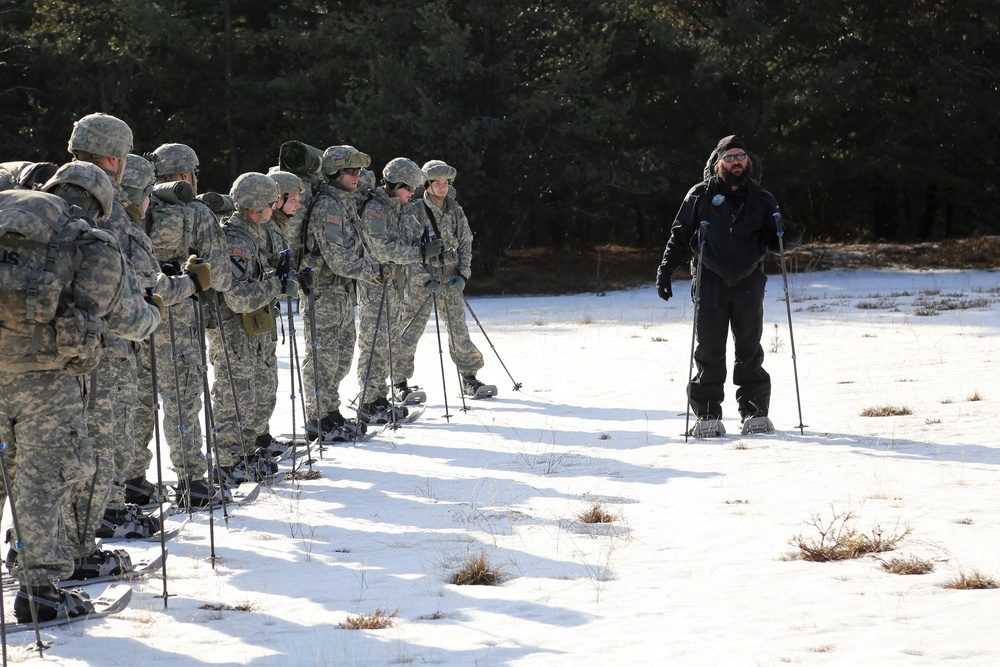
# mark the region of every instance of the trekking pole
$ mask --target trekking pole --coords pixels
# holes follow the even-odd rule
[[[693,321],[689,370],[689,377],[687,387],[687,405],[685,429],[685,442],[688,442],[691,411],[691,384],[693,379],[695,344],[696,340],[698,312],[699,312],[702,265],[705,241],[704,236],[704,230],[708,225],[708,221],[702,221],[698,231],[699,254],[696,266],[695,287],[693,301]]]
[[[206,461],[208,493],[210,552],[210,560],[214,570],[217,558],[215,548],[214,519],[214,503],[216,470],[218,458],[217,443],[214,437],[214,418],[208,378],[206,343],[204,317],[201,301],[196,298],[194,302],[195,319],[199,337],[199,353],[202,366],[202,380],[204,400],[206,451],[205,457]],[[223,518],[228,527],[228,515],[226,503],[226,494],[221,477],[221,470],[218,479],[220,496],[222,500]]]
[[[16,507],[16,500],[6,460],[7,443],[0,441],[0,468],[10,505],[15,543],[14,545],[19,555],[20,563],[18,572],[21,585],[25,590],[27,597],[36,639],[36,647],[41,657],[44,649],[51,647],[51,643],[45,642],[41,639],[38,618],[38,610],[28,579],[24,547],[18,514]],[[3,626],[3,650],[6,655],[6,624]]]
[[[432,297],[431,293],[428,294],[421,302],[410,319],[406,324],[402,326],[401,333],[400,335],[404,335],[409,330],[410,326],[417,317],[424,306]]]
[[[513,391],[519,391],[523,385],[515,380],[500,357],[498,352],[489,337],[479,319],[473,310],[470,303],[463,293],[462,296],[466,306],[479,328],[490,345],[508,376],[514,384],[513,385]]]
[[[387,289],[386,288],[385,298],[386,319],[388,323],[386,329],[388,362],[389,384],[388,392],[392,417],[392,429],[396,431],[399,427],[396,410],[397,403],[394,388],[395,381],[393,371],[392,337],[394,332]]]
[[[450,415],[448,406],[443,355],[443,350],[441,342],[440,324],[439,319],[437,301],[437,295],[436,288],[432,288],[431,293],[437,338],[441,370],[443,392],[445,407],[445,416],[446,422],[450,423]]]
[[[159,416],[158,375],[156,361],[155,332],[149,335],[150,375],[152,388],[153,402],[154,442],[156,457],[157,489],[163,489],[162,473],[161,440]],[[166,540],[164,527],[161,520],[160,540],[162,563],[161,571],[163,587],[164,608],[168,609],[167,570],[167,563]]]
[[[306,287],[309,317],[310,343],[313,352],[312,357],[314,384],[313,393],[315,397],[316,415],[317,444],[322,460],[324,434],[321,428],[322,415],[320,415],[321,405],[320,381],[318,351],[319,345],[317,333],[315,307],[314,268],[306,266],[299,274],[305,276]],[[311,442],[307,436],[307,463],[312,472]]]
[[[369,353],[365,372],[363,376],[363,386],[359,402],[356,411],[359,428],[354,430],[352,446],[356,446],[361,424],[363,423],[362,416],[362,412],[366,396],[375,354],[375,348],[377,344],[378,336],[385,304],[388,281],[382,283],[380,300],[374,330],[372,343]],[[359,358],[359,367],[361,362]]]
[[[799,421],[797,426],[800,430],[800,435],[804,435],[804,427],[801,404],[800,392],[793,330],[792,325],[792,318],[787,273],[785,262],[783,238],[784,231],[780,212],[775,212],[773,216],[775,220],[779,245],[779,254],[784,286],[784,290],[789,329],[791,356],[793,363],[793,371],[795,384]]]
[[[167,306],[168,327],[175,394],[175,402],[177,410],[179,438],[183,439],[186,429],[181,399],[180,385],[178,364],[179,356],[177,351],[176,332],[173,306]],[[191,469],[186,450],[182,445],[181,450],[184,475],[189,475]],[[176,268],[172,263],[167,263],[162,266],[162,273],[169,276],[179,275]],[[187,511],[189,519],[192,518],[193,512],[191,505],[190,485],[187,490]],[[158,400],[154,397],[154,403]]]
[[[286,297],[289,345],[290,383],[290,393],[292,420],[292,440],[290,446],[292,449],[292,461],[291,465],[293,473],[296,471],[296,451],[297,447],[296,440],[297,436],[296,431],[296,369],[298,365],[298,358],[295,337],[296,333],[292,308],[292,297]],[[298,385],[301,390],[301,378]]]
[[[245,423],[242,418],[237,395],[237,388],[233,377],[230,356],[230,350],[228,338],[222,318],[219,304],[220,294],[215,291],[215,298],[206,299],[211,302],[219,331],[226,365],[226,371],[233,400],[233,404],[237,422],[237,438],[240,445],[244,463],[249,471],[249,456],[243,430]],[[206,393],[206,402],[210,402],[211,396]],[[198,264],[205,261],[199,259]]]
[[[454,323],[451,317],[449,302],[447,296],[442,295],[445,308],[445,316],[449,334],[449,354],[451,355],[454,349],[451,335],[452,327]],[[458,380],[458,385],[460,393],[460,398],[462,402],[462,412],[468,412],[469,408],[465,398],[464,381],[461,371],[456,363],[455,367]]]

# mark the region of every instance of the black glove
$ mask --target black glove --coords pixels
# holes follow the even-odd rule
[[[171,276],[175,276],[179,275],[179,271],[177,265],[167,262],[161,266],[161,271],[164,275]]]
[[[300,271],[297,276],[300,287],[305,290],[308,291],[312,289],[314,282],[314,268],[306,266]]]
[[[670,275],[663,271],[657,273],[656,287],[658,296],[665,301],[668,301],[672,296],[672,290],[671,286]]]
[[[286,250],[279,253],[279,258],[276,267],[276,274],[279,278],[286,279],[291,274],[292,250]]]

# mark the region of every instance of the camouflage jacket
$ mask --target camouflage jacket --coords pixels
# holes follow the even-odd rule
[[[261,225],[255,223],[237,213],[226,220],[223,227],[227,245],[229,249],[232,281],[230,287],[223,295],[222,317],[225,319],[233,313],[247,313],[271,304],[281,291],[280,279],[276,277],[269,263],[269,253],[267,249],[267,236]]]
[[[340,190],[324,184],[314,195],[315,200],[311,205],[310,215],[304,223],[307,227],[307,254],[303,260],[303,265],[313,266],[317,272],[317,284],[334,285],[339,290],[354,293],[354,279],[378,284],[380,273],[379,265],[368,252],[363,243],[358,215],[354,205],[354,192]]]
[[[450,195],[445,199],[443,209],[432,204],[429,193],[425,192],[422,199],[412,201],[403,208],[401,227],[408,234],[418,234],[420,239],[424,240],[432,234],[436,234],[443,240],[445,248],[445,258],[441,273],[442,278],[446,279],[453,275],[460,275],[467,280],[471,277],[472,246],[473,238],[469,223],[462,207]]]

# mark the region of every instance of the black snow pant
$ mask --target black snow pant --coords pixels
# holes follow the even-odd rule
[[[689,402],[695,415],[721,418],[727,372],[726,363],[726,349],[730,327],[735,341],[735,359],[733,380],[737,387],[736,397],[742,417],[758,412],[767,415],[771,391],[770,375],[762,368],[764,353],[761,344],[763,329],[763,300],[767,276],[758,269],[734,286],[727,286],[719,276],[706,268],[702,273],[700,289],[700,301],[697,308],[695,361],[696,373],[688,389]]]

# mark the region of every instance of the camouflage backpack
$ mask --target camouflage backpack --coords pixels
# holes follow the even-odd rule
[[[65,369],[72,375],[84,374],[96,367],[104,353],[105,315],[109,304],[118,299],[120,287],[117,283],[88,291],[77,284],[78,271],[82,276],[92,269],[94,254],[85,247],[102,241],[115,247],[109,234],[92,228],[87,221],[74,216],[64,200],[48,193],[21,190],[0,192],[0,341],[0,371],[13,373]],[[86,277],[82,282],[89,285],[94,282]],[[104,276],[92,276],[96,281]]]
[[[152,241],[156,258],[162,263],[187,258],[192,243],[195,223],[195,213],[189,205],[195,199],[192,185],[184,181],[171,181],[156,184],[152,191],[144,230]]]

